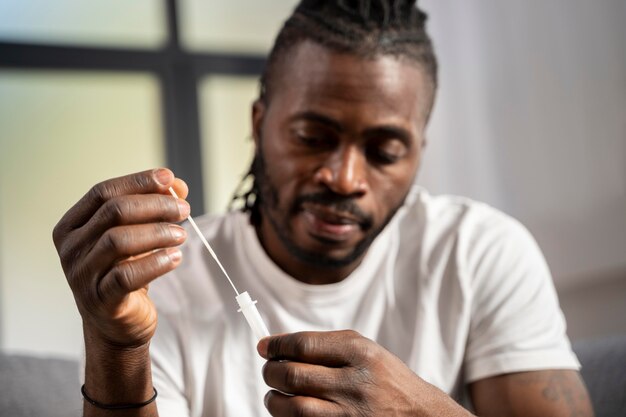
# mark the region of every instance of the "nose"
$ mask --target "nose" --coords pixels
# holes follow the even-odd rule
[[[368,189],[365,158],[361,151],[355,146],[350,145],[336,150],[316,172],[313,179],[318,183],[324,185],[337,194],[346,195],[353,195],[360,196],[366,193]]]

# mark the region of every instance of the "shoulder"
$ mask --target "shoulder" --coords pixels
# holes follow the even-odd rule
[[[430,281],[441,279],[452,279],[468,296],[480,287],[495,286],[504,279],[510,281],[511,273],[515,271],[533,275],[535,279],[551,279],[543,256],[534,239],[528,231],[519,221],[491,206],[465,197],[446,195],[433,196],[421,187],[415,187],[411,192],[399,216],[397,231],[399,238],[400,252],[405,261],[417,268],[421,277]]]
[[[487,204],[466,197],[451,195],[432,195],[423,188],[415,185],[407,197],[405,206],[400,216],[400,231],[407,233],[420,234],[422,242],[451,240],[460,245],[457,249],[468,249],[467,245],[474,245],[479,242],[488,242],[505,238],[520,239],[526,241],[530,236],[527,230],[518,220]]]

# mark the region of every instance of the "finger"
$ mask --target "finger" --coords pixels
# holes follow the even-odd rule
[[[116,197],[106,202],[93,216],[86,224],[77,231],[77,241],[84,245],[90,243],[94,244],[107,230],[116,226],[165,222],[179,222],[185,219],[190,213],[189,203],[181,199],[177,199],[169,195],[162,195],[152,194],[150,195],[129,195]]]
[[[148,224],[115,227],[106,231],[100,238],[86,257],[85,263],[91,271],[105,271],[109,269],[117,262],[132,256],[137,256],[158,249],[177,246],[185,241],[187,234],[183,227],[167,223],[154,223]],[[85,274],[89,276],[93,274]]]
[[[116,226],[123,225],[156,222],[179,222],[188,216],[190,209],[188,203],[181,199],[177,199],[169,195],[131,195],[115,197],[102,205],[86,225],[66,236],[63,242],[57,248],[64,266],[69,261],[73,261],[91,251],[94,245],[107,230]]]
[[[332,368],[316,365],[290,361],[281,361],[269,360],[264,366],[262,372],[263,377],[267,385],[280,391],[288,394],[310,396],[330,400],[337,400],[340,395],[345,389],[344,385],[347,378],[345,376],[349,371],[343,368]]]
[[[55,242],[59,241],[57,236],[66,234],[71,230],[80,227],[85,224],[100,207],[105,202],[117,196],[132,194],[166,193],[169,187],[173,185],[175,181],[174,175],[169,169],[161,168],[157,168],[112,179],[99,183],[90,189],[63,217],[56,227],[54,232]],[[183,188],[182,184],[176,184],[178,186]]]
[[[335,367],[350,365],[356,360],[365,355],[366,357],[371,354],[370,349],[374,349],[374,345],[370,340],[351,330],[323,332],[302,332],[271,336],[260,341],[257,348],[261,356],[267,359],[283,359],[306,363]]]
[[[176,178],[173,183],[172,187],[178,196],[182,199],[186,199],[189,193],[189,190],[187,184],[182,180],[178,178]],[[170,195],[169,190],[169,188],[167,194]]]
[[[112,268],[99,282],[97,287],[100,300],[107,305],[117,305],[128,294],[146,286],[153,280],[170,271],[180,264],[182,257],[181,251],[177,248],[167,248],[158,250],[148,255],[134,259],[121,262]]]
[[[273,417],[290,417],[294,416],[309,417],[315,417],[320,416],[329,417],[345,415],[338,404],[313,397],[303,396],[290,396],[271,389],[265,396],[265,406]]]

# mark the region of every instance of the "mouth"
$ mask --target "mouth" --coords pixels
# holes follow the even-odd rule
[[[302,212],[303,216],[306,221],[310,234],[317,239],[326,243],[337,243],[349,240],[354,236],[361,231],[361,220],[350,213],[339,211],[327,206],[316,204],[305,203],[302,207]]]

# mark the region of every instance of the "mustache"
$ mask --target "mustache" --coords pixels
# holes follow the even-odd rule
[[[296,197],[293,206],[293,212],[298,211],[304,203],[311,203],[325,206],[335,211],[340,212],[348,213],[351,215],[366,229],[371,227],[373,223],[372,217],[363,211],[356,203],[354,198],[342,196],[329,191],[315,193],[305,194]]]

